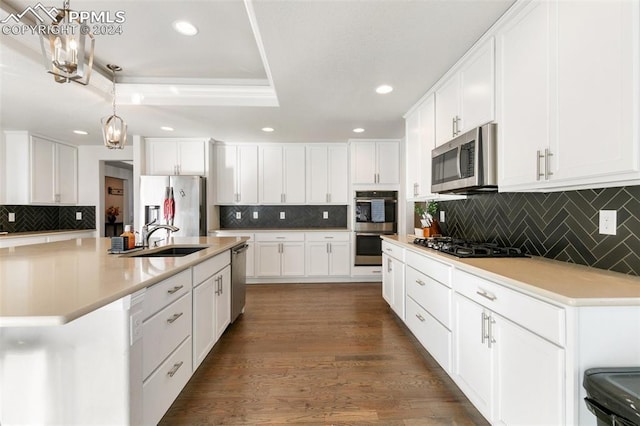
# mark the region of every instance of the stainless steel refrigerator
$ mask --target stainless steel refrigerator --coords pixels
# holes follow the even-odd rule
[[[204,177],[198,176],[141,176],[140,187],[140,226],[153,222],[157,224],[171,224],[181,229],[172,233],[172,236],[206,236],[206,182]]]

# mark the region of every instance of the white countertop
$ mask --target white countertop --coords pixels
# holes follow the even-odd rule
[[[107,254],[110,244],[110,238],[87,238],[0,249],[0,326],[44,326],[64,324],[130,294],[164,279],[246,241],[247,237],[174,237],[167,244],[205,245],[207,249],[182,257],[166,257],[136,258]]]
[[[458,268],[512,288],[546,298],[570,306],[640,306],[640,277],[538,257],[522,258],[459,258],[417,245],[413,244],[414,235],[384,236],[382,238],[411,250],[450,264]]]

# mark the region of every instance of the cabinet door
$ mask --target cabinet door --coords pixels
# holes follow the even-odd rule
[[[31,140],[31,203],[42,203],[51,204],[56,202],[55,197],[55,155],[56,147],[54,142],[36,137],[32,137]]]
[[[305,202],[305,146],[292,146],[283,148],[283,184],[284,202],[291,204],[299,204]]]
[[[336,276],[350,276],[350,271],[351,258],[350,253],[350,245],[348,241],[346,242],[331,242],[329,248],[329,275]]]
[[[637,77],[638,53],[638,3],[626,0],[607,1],[557,2],[557,53],[552,56],[557,59],[557,65],[553,69],[557,71],[557,96],[551,100],[557,100],[557,139],[550,149],[553,154],[550,160],[555,169],[550,181],[600,176],[600,181],[607,181],[606,176],[637,171],[640,159],[633,136],[634,126],[638,119],[638,104],[634,104],[634,98],[638,93]]]
[[[307,242],[306,247],[306,267],[307,275],[312,276],[329,276],[329,243],[323,242]]]
[[[492,333],[496,341],[491,349],[496,351],[496,400],[497,406],[496,419],[500,424],[511,425],[554,425],[567,424],[563,414],[565,405],[564,378],[564,350],[509,321],[494,314],[495,322],[492,326]]]
[[[226,266],[221,272],[216,275],[215,300],[215,341],[217,341],[230,323],[231,309],[231,270],[230,266]]]
[[[392,258],[392,269],[391,273],[393,274],[393,303],[392,307],[401,320],[405,321],[405,265],[401,261]]]
[[[461,389],[477,409],[488,419],[492,418],[491,414],[493,386],[492,380],[493,372],[492,352],[487,346],[486,339],[481,338],[486,330],[486,324],[483,320],[483,315],[487,315],[491,312],[486,312],[483,307],[461,295],[457,293],[454,296],[454,313],[456,320],[456,329],[454,333],[455,357],[453,370],[454,379]]]
[[[193,369],[195,370],[201,363],[214,345],[216,339],[215,324],[216,319],[215,300],[215,277],[211,277],[193,289]]]
[[[247,242],[248,246],[246,253],[246,277],[255,277],[255,266],[254,268],[255,260],[255,248],[253,242]]]
[[[62,144],[57,144],[56,169],[56,186],[57,202],[67,204],[73,204],[77,203],[77,148]]]
[[[421,167],[420,115],[418,108],[405,118],[405,138],[406,156],[405,160],[406,168],[406,194],[408,199],[418,197],[421,178]]]
[[[382,267],[383,271],[382,276],[382,295],[385,300],[389,305],[391,307],[393,307],[394,299],[394,286],[393,261],[391,257],[383,253]]]
[[[494,78],[495,73],[494,66],[494,39],[490,38],[464,65],[460,71],[461,93],[461,106],[460,110],[461,122],[458,129],[463,132],[471,129],[487,122],[494,120],[495,91]]]
[[[282,276],[301,276],[305,275],[305,251],[304,242],[290,242],[286,243],[281,243],[282,257],[282,267],[281,272]]]
[[[239,192],[238,197],[238,202],[242,204],[254,204],[258,202],[258,146],[238,146],[237,151],[237,164],[238,172],[237,179],[238,185],[237,187]]]
[[[146,140],[147,160],[147,175],[173,175],[177,174],[178,155],[175,141],[165,140]]]
[[[400,164],[399,157],[399,144],[395,142],[379,142],[376,144],[377,150],[377,156],[378,184],[398,184],[400,180],[399,177],[399,168]]]
[[[376,183],[376,146],[374,142],[354,142],[352,145],[352,152],[353,184],[371,184]]]
[[[188,141],[178,141],[176,146],[179,159],[178,168],[178,173],[182,175],[199,175],[204,176],[206,173],[205,166],[206,152],[204,140]]]
[[[284,191],[283,184],[283,168],[284,170],[282,147],[260,147],[260,180],[259,184],[260,188],[260,202],[265,203],[282,203]]]
[[[327,169],[329,198],[327,202],[338,204],[347,204],[348,202],[348,154],[347,146],[343,144],[336,146],[330,146],[327,148],[328,156],[328,167]]]
[[[436,121],[436,145],[439,146],[450,140],[455,136],[454,131],[455,129],[454,120],[459,117],[459,95],[460,91],[459,84],[459,75],[457,73],[448,80],[437,90],[435,95]]]
[[[435,148],[435,100],[433,95],[427,98],[418,111],[420,123],[419,134],[420,142],[419,149],[416,153],[419,158],[419,169],[418,192],[418,196],[425,197],[431,195],[432,161],[431,151]]]
[[[241,167],[237,162],[237,152],[240,148],[234,146],[216,145],[215,149],[216,165],[216,196],[218,204],[233,204],[237,202],[238,198],[238,187],[237,182],[238,168]]]
[[[499,136],[499,185],[502,189],[515,188],[537,182],[536,167],[539,161],[537,151],[549,146],[550,126],[550,115],[548,99],[550,95],[549,62],[550,53],[549,34],[549,14],[550,2],[532,2],[497,33],[497,41],[498,128]]]
[[[307,147],[307,189],[306,198],[308,203],[325,203],[329,201],[329,178],[328,174],[329,166],[329,158],[327,146],[311,146]]]
[[[269,277],[280,276],[281,272],[281,264],[280,243],[276,242],[257,242],[255,245],[255,260],[256,276],[261,277]]]

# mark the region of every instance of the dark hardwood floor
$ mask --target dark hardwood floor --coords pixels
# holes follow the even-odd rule
[[[428,354],[418,346],[414,338],[383,300],[379,283],[358,284],[293,284],[248,286],[245,314],[229,327],[161,421],[161,425],[286,424],[325,425],[484,425],[488,424],[455,386],[446,374]]]

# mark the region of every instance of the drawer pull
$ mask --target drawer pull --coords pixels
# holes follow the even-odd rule
[[[425,318],[419,314],[414,315],[422,322],[426,321],[425,320]]]
[[[171,324],[177,320],[177,319],[183,315],[182,311],[181,313],[174,314],[171,318],[167,319],[167,323]]]
[[[181,361],[178,363],[174,364],[170,371],[166,374],[170,377],[173,377],[176,373],[181,367],[184,363],[185,362]]]
[[[426,284],[421,280],[420,279],[416,279],[415,282],[421,286],[425,286]]]
[[[491,301],[495,301],[497,298],[496,296],[484,290],[478,290],[476,293],[481,296]]]
[[[168,294],[174,294],[185,286],[181,285],[180,286],[176,286],[166,292],[168,292]]]

